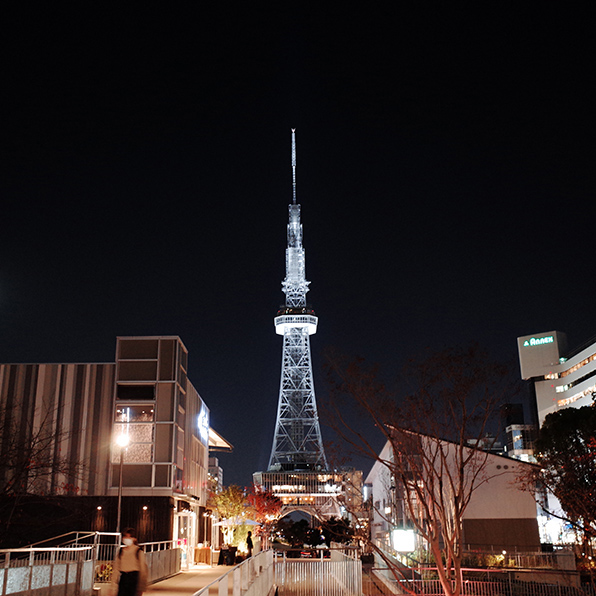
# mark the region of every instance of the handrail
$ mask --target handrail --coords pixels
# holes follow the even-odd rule
[[[151,542],[139,543],[139,546],[146,552],[153,552],[163,550],[167,550],[169,545],[170,548],[176,548],[176,542],[178,541],[172,540],[162,541]],[[166,548],[162,548],[163,545]]]
[[[53,537],[34,543],[26,546],[30,547],[34,547],[41,544],[59,539],[67,536],[74,535],[76,536],[75,540],[82,539],[97,535],[97,532],[91,531],[72,531],[64,534]],[[81,535],[79,538],[79,534]]]
[[[232,568],[227,572],[199,590],[192,594],[192,596],[198,596],[207,591],[207,594],[210,587],[215,585],[219,583],[221,580],[232,572],[233,572],[236,567],[239,567],[240,564]]]
[[[0,549],[0,553],[19,552],[52,552],[68,550],[69,551],[88,551],[94,549],[94,545],[83,545],[79,546],[71,546],[49,547],[25,547],[6,549]]]
[[[228,576],[248,565],[253,564],[253,566],[258,559],[267,557],[268,553],[273,552],[269,549],[261,552],[254,556],[246,559],[237,565],[234,566],[228,571],[204,587],[192,594],[192,596],[201,596],[209,593],[209,588],[224,581],[228,581]]]

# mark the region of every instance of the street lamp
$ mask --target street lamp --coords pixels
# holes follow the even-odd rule
[[[116,533],[120,533],[121,513],[122,484],[123,455],[125,449],[129,443],[129,438],[128,434],[122,433],[116,438],[116,442],[120,449],[119,481],[118,490],[118,499],[117,522]]]

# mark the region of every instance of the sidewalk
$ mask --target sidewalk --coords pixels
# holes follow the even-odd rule
[[[231,566],[217,566],[211,567],[206,564],[198,564],[169,578],[157,582],[148,586],[144,594],[150,595],[154,593],[158,596],[170,596],[185,595],[190,596],[234,568]],[[110,584],[95,584],[99,589],[100,596],[108,596],[110,593]],[[230,580],[229,587],[233,584]]]
[[[155,583],[149,586],[146,594],[154,594],[161,596],[191,595],[209,584],[233,569],[233,567],[224,565],[211,567],[206,564],[193,565],[189,570],[182,571],[176,575],[164,580]]]

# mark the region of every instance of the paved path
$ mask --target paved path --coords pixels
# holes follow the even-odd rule
[[[211,567],[206,564],[198,564],[187,570],[182,571],[174,576],[149,585],[147,591],[143,593],[149,596],[154,593],[156,596],[174,596],[183,595],[190,596],[234,568],[231,566],[217,566]],[[110,596],[110,584],[98,585],[101,596]],[[209,591],[216,595],[216,585]],[[231,590],[232,584],[231,578],[229,584],[229,590]]]
[[[172,577],[155,583],[150,586],[145,594],[149,595],[154,593],[158,596],[167,596],[190,595],[211,583],[227,572],[232,570],[233,566],[217,566],[211,567],[205,564],[200,564],[192,567],[191,569],[183,571]],[[229,586],[233,583],[230,579]]]

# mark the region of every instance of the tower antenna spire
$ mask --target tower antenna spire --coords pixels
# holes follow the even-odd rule
[[[293,204],[296,204],[296,148],[295,133],[295,129],[292,129],[292,169],[293,191]]]

